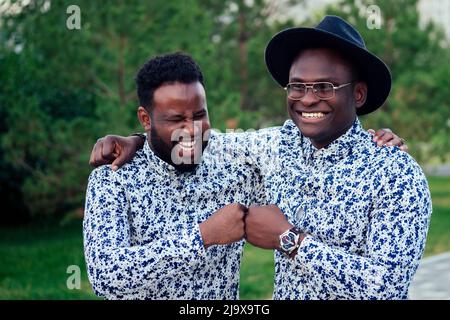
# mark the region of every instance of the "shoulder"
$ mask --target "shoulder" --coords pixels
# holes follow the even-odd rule
[[[94,169],[91,173],[89,177],[89,183],[105,184],[112,183],[119,184],[131,177],[135,176],[138,172],[144,168],[145,162],[145,154],[142,149],[137,151],[133,159],[129,162],[125,164],[117,170],[113,171],[110,164],[100,166]]]
[[[351,161],[358,161],[358,167],[366,168],[365,173],[381,178],[385,181],[391,181],[395,179],[398,181],[419,180],[426,182],[426,178],[421,167],[411,155],[401,150],[397,147],[379,147],[372,139],[372,135],[364,130],[358,133],[357,142],[353,148],[352,147],[353,153]]]
[[[378,162],[384,162],[389,172],[398,173],[403,173],[418,175],[424,175],[424,174],[420,166],[417,162],[411,155],[406,152],[402,151],[397,147],[383,147],[373,146],[374,152],[374,158]]]
[[[144,150],[145,149],[141,149],[136,152],[134,157],[129,162],[125,164],[120,168],[116,171],[119,177],[123,179],[127,179],[131,177],[136,176],[142,171],[146,168],[148,168],[148,158]]]
[[[106,164],[108,165],[103,165],[96,168],[91,172],[89,178],[89,182],[91,183],[95,182],[96,183],[102,183],[106,181],[110,181],[114,180],[117,176],[115,172],[111,169],[111,164]]]
[[[428,184],[427,179],[422,169],[415,159],[409,154],[401,150],[397,147],[379,147],[375,145],[371,147],[373,152],[372,155],[373,161],[370,161],[372,166],[376,167],[384,178],[386,183],[392,186],[393,185],[401,186],[403,188],[410,188],[421,189],[428,192]]]

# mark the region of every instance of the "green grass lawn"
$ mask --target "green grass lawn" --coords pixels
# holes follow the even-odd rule
[[[432,196],[433,210],[427,241],[425,256],[435,255],[446,251],[450,251],[450,177],[429,177],[428,180]]]
[[[13,229],[0,227],[0,299],[95,299],[87,278],[83,254],[81,221],[75,221],[65,226],[42,224],[26,227]],[[241,299],[271,299],[273,284],[273,253],[247,245],[244,252],[241,274],[241,288],[240,293]],[[430,256],[446,251],[450,251],[450,178],[441,178],[433,177],[429,179],[433,202],[433,211],[425,255]],[[67,279],[70,274],[65,273],[69,265],[78,265],[81,270],[81,289],[68,290],[66,283]]]
[[[83,253],[82,236],[82,227],[80,221],[76,221],[64,227],[53,224],[51,225],[41,224],[19,229],[0,229],[0,244],[0,299],[92,299],[96,297],[92,291],[87,276]],[[71,275],[66,273],[70,265],[78,265],[81,270],[81,289],[69,290],[66,284],[67,278]]]

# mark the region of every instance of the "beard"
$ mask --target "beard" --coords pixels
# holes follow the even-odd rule
[[[173,162],[172,156],[172,152],[174,148],[178,143],[177,141],[172,141],[168,144],[163,141],[156,130],[155,126],[151,126],[150,139],[152,148],[156,155],[165,162],[173,166],[178,172],[182,173],[187,172],[191,172],[195,170],[201,161],[201,157],[209,141],[202,141],[202,148],[201,153],[202,153],[197,161],[186,161],[189,163],[183,163],[183,159],[181,156],[181,163],[177,164]]]

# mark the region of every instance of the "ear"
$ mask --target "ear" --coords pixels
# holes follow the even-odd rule
[[[137,114],[139,121],[143,127],[146,132],[150,131],[151,129],[151,118],[149,113],[145,107],[139,106],[137,112]]]
[[[355,86],[354,91],[355,104],[357,109],[364,105],[365,101],[366,103],[368,88],[366,82],[357,82]]]

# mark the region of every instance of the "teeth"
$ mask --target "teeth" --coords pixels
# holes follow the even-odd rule
[[[302,117],[309,118],[321,118],[325,116],[325,114],[321,112],[313,113],[306,112],[302,112]]]
[[[183,141],[179,142],[179,145],[184,149],[192,149],[194,147],[195,143],[195,141],[188,141],[184,142]]]

